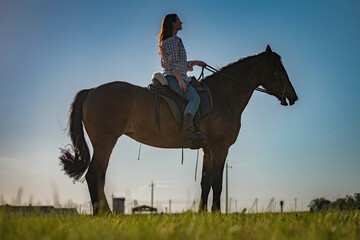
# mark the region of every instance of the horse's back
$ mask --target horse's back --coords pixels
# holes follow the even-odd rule
[[[90,94],[93,95],[100,95],[104,94],[111,95],[113,94],[118,95],[127,95],[131,94],[131,93],[136,86],[127,82],[116,81],[112,82],[106,83],[97,87],[93,88]]]
[[[116,135],[120,135],[127,129],[135,104],[136,106],[136,89],[140,87],[124,82],[110,82],[112,83],[107,83],[95,88],[91,89],[83,105],[83,117],[84,124],[89,136],[93,133],[97,135],[101,132],[104,134],[114,133]]]
[[[134,94],[136,86],[132,84],[126,82],[122,82],[116,81],[118,82],[112,82],[101,85],[90,90],[87,98],[84,104],[84,111],[90,107],[94,112],[94,107],[100,105],[104,108],[112,108],[119,104],[122,105],[123,108],[130,104],[134,101]],[[128,104],[123,104],[126,102]]]

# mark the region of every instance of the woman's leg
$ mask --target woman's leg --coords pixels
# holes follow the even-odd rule
[[[188,103],[184,111],[184,115],[185,115],[189,113],[194,117],[198,108],[200,104],[200,98],[198,94],[194,88],[188,83],[187,84],[187,90],[184,96],[187,101],[188,99]]]
[[[188,114],[189,113],[194,117],[199,106],[200,102],[200,98],[198,94],[194,88],[186,81],[183,81],[186,83],[187,87],[187,92],[183,93],[180,88],[177,80],[174,76],[170,75],[169,75],[165,77],[167,78],[169,87],[179,95],[184,97],[188,102],[188,103],[184,111],[184,115]]]
[[[185,143],[190,143],[195,141],[204,140],[204,134],[199,131],[195,131],[194,122],[194,117],[199,106],[200,102],[200,98],[195,89],[186,81],[185,82],[187,86],[187,90],[184,94],[180,88],[177,80],[174,76],[168,75],[170,76],[166,76],[168,83],[169,87],[179,95],[184,97],[188,102],[184,112],[182,131],[183,139]]]

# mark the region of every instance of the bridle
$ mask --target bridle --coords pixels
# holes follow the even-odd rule
[[[255,87],[247,83],[231,77],[226,75],[220,71],[209,65],[205,64],[202,68],[201,74],[200,75],[197,80],[204,79],[204,69],[206,69],[211,72],[215,74],[216,73],[230,80],[235,82],[253,89],[260,92],[267,93],[267,94],[275,96],[280,95],[281,97],[280,101],[282,102],[284,100],[285,94],[285,86],[282,92],[271,92],[263,88]],[[199,150],[198,148],[197,155],[195,171],[195,182],[197,178],[197,168],[198,162]],[[276,75],[276,80],[279,81],[278,75],[274,72],[275,77]],[[183,163],[183,150],[182,152],[182,165]]]
[[[274,96],[281,95],[281,102],[283,101],[285,94],[285,86],[282,92],[274,93],[276,92],[271,92],[265,89],[257,87],[252,86],[249,84],[245,82],[235,79],[224,74],[220,71],[206,64],[202,67],[202,69],[201,73],[197,80],[204,79],[204,69],[206,69],[214,74],[217,73],[222,76],[230,80],[235,82],[253,89],[257,91],[269,94]],[[195,171],[195,182],[197,178],[197,166],[198,164],[199,148],[197,152],[197,157]],[[274,72],[275,77],[276,75],[276,80],[279,81],[279,79],[276,73]],[[182,165],[183,163],[183,150],[182,148]]]
[[[202,67],[202,71],[198,79],[198,81],[201,77],[203,80],[204,76],[204,69],[206,69],[211,72],[214,73],[216,73],[228,79],[238,83],[242,85],[246,86],[260,92],[266,93],[270,95],[277,96],[281,95],[281,101],[282,101],[285,95],[285,86],[282,92],[271,92],[263,88],[257,87],[255,87],[247,83],[231,77],[226,75],[213,67],[206,64]],[[274,76],[275,74],[278,81],[278,77],[277,74],[274,73]]]

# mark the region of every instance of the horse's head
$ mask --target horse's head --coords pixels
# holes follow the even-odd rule
[[[271,50],[269,44],[266,49],[264,54],[266,63],[264,69],[261,85],[268,91],[270,92],[279,99],[282,105],[287,106],[288,104],[293,105],[298,99],[297,95],[290,81],[287,73],[282,63],[280,56]]]

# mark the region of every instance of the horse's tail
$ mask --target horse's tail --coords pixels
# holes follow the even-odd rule
[[[73,182],[78,181],[87,169],[90,163],[90,156],[89,149],[86,142],[84,137],[83,124],[83,104],[90,90],[83,90],[78,92],[73,101],[71,106],[70,113],[69,122],[70,126],[69,135],[71,136],[72,144],[70,148],[64,149],[61,148],[60,163],[63,167],[63,171],[70,177],[74,179]]]

